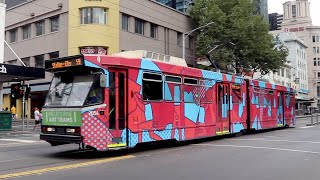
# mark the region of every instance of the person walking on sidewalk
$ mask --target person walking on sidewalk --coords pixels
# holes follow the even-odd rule
[[[34,128],[33,131],[35,131],[35,129],[39,126],[41,119],[41,114],[38,108],[36,107],[34,112],[35,122]]]
[[[13,120],[17,119],[16,118],[16,109],[14,105],[13,105],[11,109],[12,119]]]

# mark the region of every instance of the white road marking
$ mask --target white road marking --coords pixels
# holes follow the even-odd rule
[[[232,141],[260,141],[275,142],[282,142],[297,143],[305,143],[316,144],[320,144],[320,142],[316,141],[304,141],[288,140],[272,140],[261,138],[256,138],[252,139],[229,139]]]
[[[14,142],[29,143],[36,143],[40,141],[37,141],[29,140],[15,139],[0,139],[0,141],[7,141]]]
[[[3,147],[9,147],[19,145],[26,144],[24,143],[8,143],[4,144],[0,144],[0,148],[1,147],[5,146]]]
[[[263,136],[266,137],[276,138],[280,138],[282,137],[274,136]]]
[[[304,129],[310,128],[313,128],[315,126],[306,126],[304,127],[298,127]]]
[[[320,152],[308,151],[292,149],[277,148],[269,147],[252,146],[247,146],[231,145],[222,145],[206,144],[194,144],[192,145],[199,146],[204,146],[221,147],[225,147],[240,148],[257,149],[275,150],[280,151],[284,151],[295,152],[304,153],[315,154],[320,155]]]
[[[0,161],[0,163],[7,162],[18,161],[22,160],[31,159],[35,157],[28,157],[26,158],[21,158],[17,159],[5,160]]]

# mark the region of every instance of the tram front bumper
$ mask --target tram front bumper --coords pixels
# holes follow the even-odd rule
[[[48,142],[52,145],[72,144],[74,143],[76,144],[82,142],[82,138],[81,136],[69,135],[50,134],[41,133],[40,136],[40,140],[43,140]]]

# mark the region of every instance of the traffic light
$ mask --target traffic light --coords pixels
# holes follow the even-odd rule
[[[31,97],[31,92],[30,94],[31,90],[31,87],[28,85],[26,85],[25,92],[25,99],[29,99],[27,98]]]
[[[11,87],[11,97],[15,99],[19,99],[20,98],[20,94],[21,84],[19,83],[15,84],[12,84]]]
[[[11,87],[11,98],[16,99],[17,99],[23,98],[24,92],[25,94],[25,99],[28,99],[30,97],[31,87],[30,89],[29,85],[22,85],[19,83],[15,84],[12,84]]]

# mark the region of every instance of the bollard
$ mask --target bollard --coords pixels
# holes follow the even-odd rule
[[[311,113],[311,125],[314,125],[313,120],[313,115]]]

